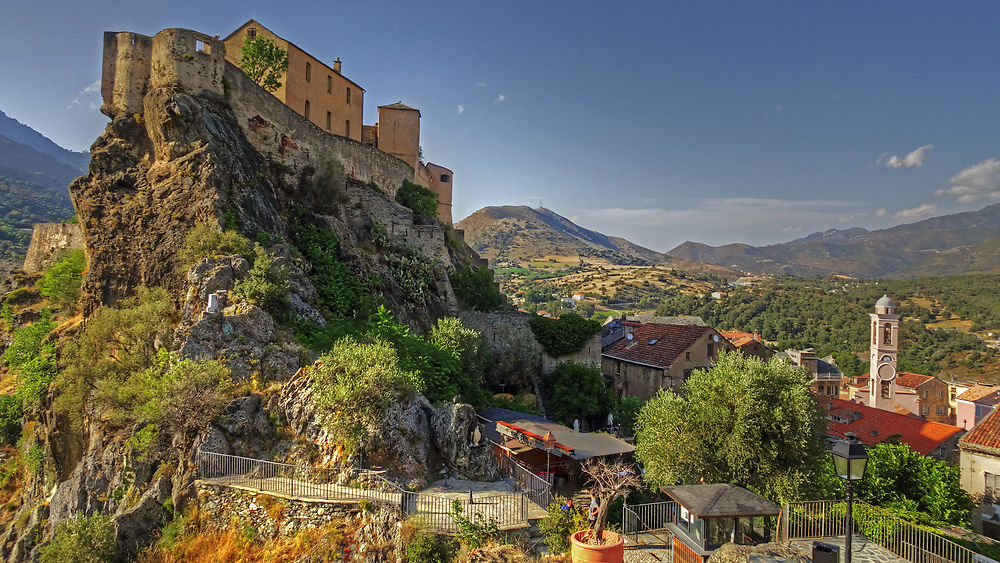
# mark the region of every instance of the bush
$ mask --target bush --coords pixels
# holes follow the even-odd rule
[[[450,537],[425,531],[418,531],[414,536],[412,541],[406,546],[406,556],[408,561],[412,563],[438,563],[451,561],[455,556],[458,550],[458,543]]]
[[[506,298],[497,288],[492,270],[485,267],[473,269],[461,266],[448,275],[459,303],[466,307],[481,311],[492,311],[507,303]]]
[[[189,265],[207,258],[237,254],[248,254],[250,250],[250,241],[235,230],[222,231],[217,225],[209,223],[198,223],[187,235],[178,255],[182,262]]]
[[[463,544],[471,549],[483,548],[500,530],[495,518],[486,519],[481,513],[477,512],[468,517],[463,512],[461,501],[454,499],[449,514],[458,531],[456,535]]]
[[[412,210],[415,216],[436,219],[438,206],[438,195],[429,189],[409,181],[405,179],[402,185],[397,192],[396,197],[397,202]]]
[[[348,336],[336,342],[331,350],[319,358],[320,364],[312,369],[310,385],[314,395],[314,404],[321,419],[344,444],[349,453],[355,453],[367,439],[367,429],[377,423],[389,405],[400,401],[413,390],[412,374],[405,372],[400,368],[396,352],[390,344],[381,340],[362,342]]]
[[[433,279],[433,270],[432,263],[425,257],[420,249],[406,244],[399,251],[387,255],[386,259],[394,278],[408,299],[412,302],[418,303],[422,302]]]
[[[489,403],[489,398],[483,386],[485,370],[492,360],[492,353],[486,340],[479,332],[465,327],[458,318],[448,317],[438,320],[430,335],[430,341],[440,349],[446,351],[459,360],[460,370],[455,381],[464,400],[478,406]]]
[[[257,244],[254,249],[254,264],[247,276],[237,282],[234,286],[233,292],[237,296],[272,313],[284,312],[288,302],[289,283],[287,273],[284,268],[274,264],[274,258]]]
[[[591,367],[575,362],[562,362],[546,377],[551,390],[553,413],[558,421],[571,425],[573,419],[607,415],[614,405],[614,393],[606,383],[599,367]]]
[[[39,406],[46,395],[49,385],[56,376],[55,343],[47,340],[50,333],[56,326],[50,319],[50,314],[45,310],[41,319],[32,324],[18,328],[12,333],[12,343],[0,358],[8,364],[15,375],[17,383],[15,395],[21,402],[23,409],[33,409]]]
[[[117,560],[115,541],[115,523],[110,515],[94,514],[90,516],[79,515],[58,524],[51,542],[40,549],[40,562],[45,563],[104,563]]]
[[[39,283],[39,293],[54,305],[62,309],[75,305],[79,297],[81,284],[83,280],[81,276],[86,267],[84,252],[80,250],[72,250],[55,262],[52,266],[47,269]]]
[[[23,413],[22,404],[22,400],[14,395],[0,394],[0,442],[13,445],[16,441],[20,433],[20,424]]]
[[[558,357],[575,353],[582,349],[589,339],[601,330],[601,325],[596,321],[586,319],[573,313],[568,313],[557,319],[533,316],[529,320],[529,324],[536,339],[551,356]]]
[[[337,318],[348,318],[367,315],[371,307],[371,301],[369,293],[350,268],[342,262],[339,256],[339,240],[332,231],[311,225],[296,230],[294,244],[313,267],[308,277],[318,292],[320,306],[324,306]]]
[[[539,529],[545,537],[545,541],[550,553],[555,554],[565,553],[570,547],[569,535],[577,531],[586,529],[590,526],[583,508],[575,507],[565,510],[561,509],[566,500],[562,497],[556,496],[554,501],[546,509],[547,515],[539,521]]]

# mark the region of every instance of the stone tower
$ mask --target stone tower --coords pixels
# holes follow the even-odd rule
[[[899,315],[895,314],[893,300],[885,295],[875,303],[875,313],[871,313],[870,364],[869,398],[868,406],[892,411],[895,400],[895,381],[897,374],[898,341]]]

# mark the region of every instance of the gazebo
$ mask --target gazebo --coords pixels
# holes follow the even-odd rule
[[[730,484],[700,484],[663,487],[662,491],[672,498],[677,504],[677,513],[667,528],[674,534],[674,560],[678,562],[705,562],[713,551],[727,543],[734,543],[742,545],[753,545],[771,540],[771,518],[780,514],[780,506],[746,489]]]

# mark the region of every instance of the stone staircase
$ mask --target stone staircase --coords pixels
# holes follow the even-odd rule
[[[544,418],[551,420],[551,412],[548,406],[550,404],[551,396],[551,392],[544,378],[538,375],[532,375],[532,384],[539,408]]]

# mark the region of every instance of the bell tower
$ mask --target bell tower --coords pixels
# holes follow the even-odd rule
[[[894,301],[885,294],[875,303],[875,313],[871,313],[870,364],[869,397],[868,406],[889,410],[893,409],[895,398],[895,381],[897,374],[898,340],[899,315],[895,314]]]

